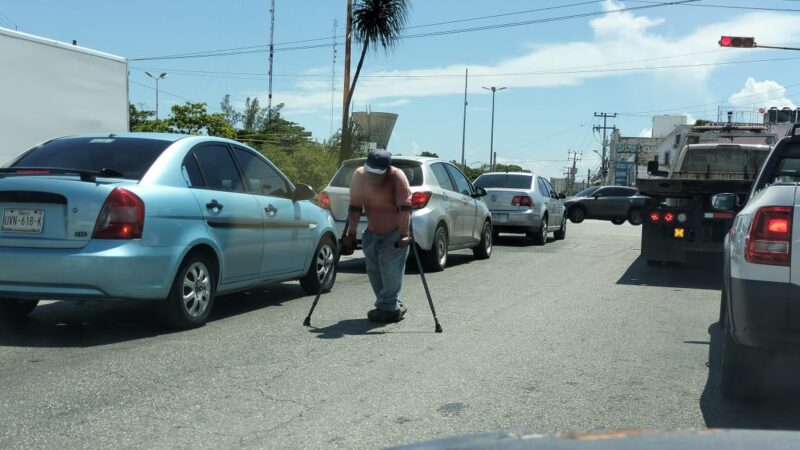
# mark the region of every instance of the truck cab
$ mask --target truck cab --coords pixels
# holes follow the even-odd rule
[[[744,201],[777,136],[761,125],[741,126],[725,124],[696,126],[681,140],[682,144],[670,172],[660,170],[656,161],[648,163],[648,174],[636,181],[641,194],[651,198],[644,206],[641,253],[650,265],[660,265],[664,262],[681,263],[686,261],[691,253],[721,253],[724,236],[730,228],[734,212],[714,212],[712,196],[719,193],[734,193],[738,198],[737,204]]]

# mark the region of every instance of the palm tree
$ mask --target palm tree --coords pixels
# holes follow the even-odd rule
[[[387,53],[396,46],[400,38],[400,34],[406,23],[409,4],[407,0],[360,0],[354,7],[352,15],[352,25],[356,41],[362,45],[360,57],[344,106],[342,130],[348,130],[349,112],[351,100],[368,50],[371,46],[375,48],[382,48]],[[342,147],[340,155],[340,162],[350,157],[350,133],[344,132],[342,138]]]

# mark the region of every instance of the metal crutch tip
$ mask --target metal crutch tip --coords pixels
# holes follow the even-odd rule
[[[303,323],[304,326],[308,327],[312,326],[311,325],[310,317],[306,317]]]
[[[442,333],[443,331],[441,325],[437,323],[435,327],[435,332],[438,333]]]

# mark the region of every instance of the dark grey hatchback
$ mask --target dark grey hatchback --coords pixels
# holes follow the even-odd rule
[[[567,198],[564,202],[567,209],[567,215],[571,222],[580,223],[586,219],[608,220],[617,225],[621,225],[627,220],[633,225],[641,225],[644,219],[642,209],[648,197],[638,195],[637,188],[622,186],[594,186],[581,191],[574,196]]]

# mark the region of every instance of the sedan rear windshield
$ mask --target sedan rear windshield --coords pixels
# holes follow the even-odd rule
[[[408,179],[410,186],[421,186],[423,182],[422,170],[420,164],[413,162],[396,161],[391,165],[402,170]],[[364,164],[346,164],[340,168],[331,182],[331,187],[342,187],[349,188],[354,173],[357,168]]]
[[[531,189],[532,183],[532,175],[518,174],[491,174],[487,175],[482,175],[477,178],[474,183],[475,187],[488,188],[498,188],[521,189]]]
[[[50,141],[29,151],[11,165],[11,167],[54,168],[81,170],[109,174],[114,177],[137,180],[141,179],[150,167],[160,155],[172,142],[163,140],[139,138],[122,138],[114,137],[102,138],[95,137],[91,138],[67,138]]]

